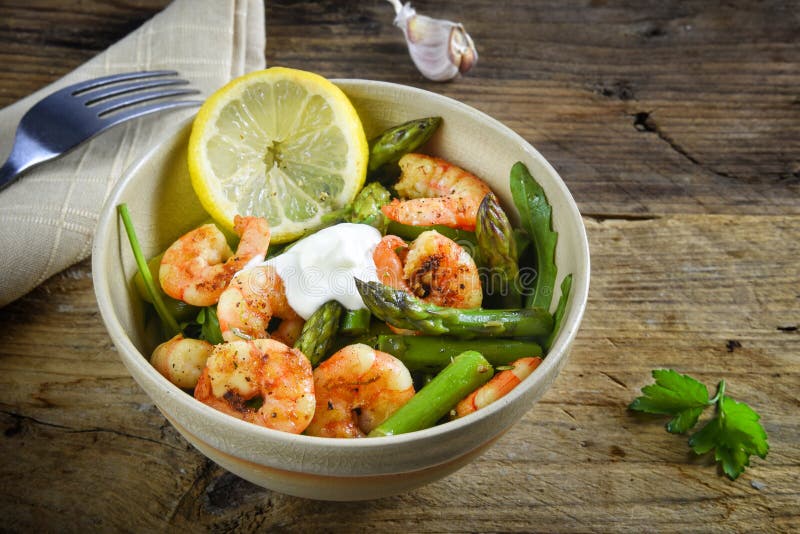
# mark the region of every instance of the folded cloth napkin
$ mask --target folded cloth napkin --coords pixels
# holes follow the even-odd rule
[[[0,307],[23,295],[56,273],[86,258],[90,253],[95,226],[103,203],[123,171],[170,128],[164,125],[176,124],[197,110],[192,108],[159,113],[120,125],[78,148],[65,157],[34,168],[0,193]],[[176,0],[131,34],[60,80],[0,111],[0,162],[4,161],[11,148],[16,127],[24,113],[37,101],[59,88],[84,80],[111,74],[141,70],[175,70],[206,96],[236,76],[264,67],[265,28],[263,0]]]

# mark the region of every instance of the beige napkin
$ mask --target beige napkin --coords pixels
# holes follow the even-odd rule
[[[88,256],[98,215],[105,199],[125,169],[183,118],[196,112],[196,108],[158,113],[117,126],[62,158],[33,169],[0,193],[0,307],[23,295],[56,273]],[[11,148],[15,129],[22,115],[36,102],[54,90],[76,82],[105,75],[129,71],[169,69],[177,71],[203,94],[196,98],[201,99],[234,77],[264,67],[265,28],[263,0],[176,0],[165,9],[128,36],[57,82],[0,111],[0,162],[4,161]]]

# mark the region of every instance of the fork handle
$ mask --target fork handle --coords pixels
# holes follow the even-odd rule
[[[13,161],[11,157],[3,164],[0,168],[0,191],[12,183],[19,175],[21,171]]]
[[[18,129],[11,152],[6,161],[0,169],[0,191],[15,181],[22,173],[39,164],[52,159],[58,155],[42,147],[38,144],[37,140],[31,137],[25,132]]]

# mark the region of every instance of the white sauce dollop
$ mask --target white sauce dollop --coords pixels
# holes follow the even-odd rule
[[[355,285],[355,278],[367,281],[378,281],[372,254],[382,237],[378,230],[366,224],[341,223],[321,230],[297,242],[285,252],[260,264],[274,266],[285,286],[288,303],[302,318],[307,319],[327,301],[336,300],[349,310],[353,310],[365,307]]]

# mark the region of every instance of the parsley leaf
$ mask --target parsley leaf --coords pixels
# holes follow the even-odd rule
[[[634,400],[628,408],[648,413],[673,415],[674,417],[666,425],[667,430],[672,433],[682,433],[692,428],[696,423],[701,413],[709,404],[708,390],[705,385],[686,375],[682,375],[673,370],[660,369],[652,371],[652,376],[656,379],[656,383],[642,388],[644,395]]]
[[[690,436],[689,445],[696,454],[704,454],[714,450],[715,458],[721,465],[723,472],[734,481],[749,465],[749,457],[754,454],[765,459],[769,449],[766,432],[759,422],[760,416],[746,404],[738,402],[725,394],[725,381],[720,382],[716,396],[710,400],[705,385],[686,375],[682,375],[673,370],[662,369],[651,372],[657,383],[641,388],[644,395],[634,400],[630,405],[630,409],[648,413],[674,415],[667,425],[667,430],[674,433],[686,432],[695,426],[700,415],[707,406],[716,405],[716,415],[698,431]]]
[[[700,430],[690,437],[689,444],[696,454],[704,454],[715,448],[715,459],[722,464],[722,469],[731,479],[735,480],[749,464],[750,455],[755,454],[764,459],[769,449],[766,432],[759,422],[760,416],[746,404],[738,402],[729,397],[723,395],[718,404],[717,415]]]

